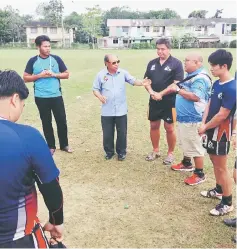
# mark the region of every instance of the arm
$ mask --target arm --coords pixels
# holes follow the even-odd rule
[[[93,94],[100,100],[102,104],[105,104],[106,102],[106,97],[101,94],[102,88],[102,86],[100,78],[100,74],[98,73],[93,83]]]
[[[202,124],[205,124],[206,122],[207,117],[209,112],[210,104],[211,100],[210,102],[210,99],[207,105],[203,114],[202,120]]]
[[[36,75],[32,75],[25,72],[24,71],[23,78],[26,83],[31,82],[33,82],[41,78],[42,78],[40,74]]]
[[[219,112],[207,123],[205,125],[205,130],[206,130],[217,127],[218,126],[225,120],[226,120],[226,119],[230,113],[231,110],[230,110],[226,108],[221,107]]]
[[[183,67],[181,61],[179,61],[178,60],[177,65],[175,69],[174,76],[174,80],[172,84],[176,84],[180,81],[184,79],[184,72]],[[170,87],[168,86],[167,88],[160,92],[160,93],[162,97],[171,93],[173,92],[171,90],[170,92]]]
[[[69,77],[69,73],[67,69],[66,71],[56,74],[52,74],[52,78],[53,77],[60,79],[68,79]]]
[[[191,101],[196,102],[200,101],[200,98],[195,95],[194,93],[186,91],[185,89],[180,89],[178,93],[180,95],[186,99]]]
[[[106,97],[101,94],[98,90],[93,90],[93,94],[100,100],[102,104],[105,104],[106,102]]]

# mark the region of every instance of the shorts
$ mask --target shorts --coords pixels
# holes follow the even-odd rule
[[[192,158],[195,157],[204,157],[205,153],[205,149],[203,148],[201,138],[199,134],[198,133],[198,128],[200,124],[201,123],[182,123],[178,122],[178,139],[183,152],[184,156]]]
[[[212,135],[211,137],[207,135],[203,137],[203,146],[207,151],[208,154],[215,155],[228,155],[230,147],[230,141],[215,141],[212,139]]]
[[[49,248],[48,240],[47,239],[43,231],[42,227],[38,224],[37,224],[34,229],[32,233],[32,234],[27,235],[22,238],[12,241],[2,244],[0,244],[0,248]]]
[[[176,114],[175,107],[171,104],[162,104],[158,101],[150,100],[149,104],[148,115],[148,120],[152,121],[156,121],[163,120],[168,123],[171,124],[175,122],[176,120]]]

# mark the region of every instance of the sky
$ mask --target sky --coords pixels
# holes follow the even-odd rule
[[[120,6],[118,7],[127,6],[134,10],[144,11],[155,10],[160,10],[165,8],[169,8],[174,10],[183,18],[187,18],[189,13],[195,10],[203,9],[208,11],[206,17],[210,17],[214,15],[217,9],[223,9],[222,17],[224,18],[233,17],[237,16],[236,8],[237,10],[236,0],[221,0],[223,1],[215,0],[200,0],[196,1],[192,0],[164,0],[162,1],[156,0],[138,1],[140,0],[117,1],[112,0],[108,1],[99,1],[89,0],[85,1],[79,0],[62,0],[64,7],[64,15],[68,15],[72,12],[75,11],[79,13],[84,13],[87,7],[92,7],[97,4],[101,7],[102,10],[107,10],[113,7]],[[35,10],[39,3],[44,2],[49,2],[46,0],[0,0],[0,9],[10,5],[15,9],[19,10],[21,14],[26,14],[35,15]]]

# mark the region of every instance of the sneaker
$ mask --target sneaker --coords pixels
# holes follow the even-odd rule
[[[222,198],[222,194],[217,192],[215,188],[205,191],[203,191],[200,193],[203,197],[212,198],[216,198],[221,200]]]
[[[206,179],[205,174],[203,177],[199,177],[198,175],[194,173],[192,176],[186,178],[184,181],[186,184],[191,186],[196,185],[202,183],[206,181]]]
[[[118,157],[119,162],[120,161],[124,161],[126,159],[126,155],[124,154],[119,154]]]
[[[114,154],[106,154],[105,156],[105,160],[109,160],[113,158]]]
[[[225,225],[232,227],[236,227],[236,218],[232,218],[234,219],[224,219],[223,221]]]
[[[184,166],[182,162],[176,165],[172,165],[171,168],[172,170],[179,171],[185,171],[190,172],[188,171],[193,171],[194,169],[192,165],[190,166]]]
[[[216,206],[215,208],[210,211],[210,214],[214,216],[219,216],[227,214],[232,211],[234,210],[234,208],[232,204],[231,206],[225,205],[221,202],[221,203]]]
[[[173,163],[174,159],[174,156],[171,152],[170,155],[169,153],[165,159],[164,158],[163,164],[166,165],[171,165]]]

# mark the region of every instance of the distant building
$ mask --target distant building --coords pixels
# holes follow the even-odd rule
[[[107,37],[100,38],[97,45],[101,48],[124,48],[132,46],[130,44],[146,42],[150,43],[152,39],[157,39],[162,37],[166,37],[170,38],[175,37],[179,37],[185,34],[191,34],[197,37],[200,43],[204,42],[230,42],[236,39],[236,18],[221,18],[199,19],[194,18],[190,19],[107,19],[107,26],[109,29],[109,36]]]
[[[26,29],[27,44],[29,48],[35,41],[35,38],[40,35],[46,35],[50,37],[51,43],[56,45],[57,47],[61,47],[63,43],[63,38],[62,29],[61,27],[57,27],[46,22],[35,21],[31,21],[33,22],[30,22],[25,25]],[[64,35],[65,47],[70,47],[73,42],[73,29],[64,29]]]

